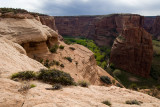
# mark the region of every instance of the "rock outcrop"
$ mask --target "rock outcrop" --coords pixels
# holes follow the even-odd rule
[[[57,28],[55,24],[55,20],[53,16],[39,16],[40,20],[42,24],[48,26],[49,27],[58,33],[58,32]],[[63,38],[59,33],[58,37],[60,41],[61,40],[62,42]]]
[[[55,20],[54,17],[50,16],[39,16],[40,18],[40,20],[42,24],[47,26],[54,30],[54,31],[58,32],[55,24]]]
[[[91,83],[92,84],[99,85],[103,84],[102,83],[100,79],[100,76],[108,76],[112,79],[113,79],[108,73],[99,67],[97,65],[95,60],[94,55],[91,51],[86,48],[82,46],[78,45],[69,46],[58,40],[58,33],[46,26],[41,24],[42,23],[34,18],[28,19],[29,18],[19,19],[14,18],[10,17],[12,18],[1,18],[0,25],[0,32],[1,38],[6,39],[11,42],[14,42],[19,48],[20,46],[19,51],[27,57],[28,56],[31,58],[39,61],[41,59],[44,61],[49,60],[50,63],[54,60],[58,61],[65,66],[64,68],[55,66],[51,66],[51,68],[56,68],[64,71],[70,73],[73,78],[77,81],[81,80],[85,80]],[[45,68],[44,66],[39,63],[41,65],[37,65],[36,61],[32,63],[27,63],[34,66],[30,68],[34,68],[35,65],[35,69],[28,69],[30,67],[26,67],[26,69],[22,69],[24,68],[24,64],[17,61],[15,64],[9,63],[15,67],[14,72],[16,72],[24,70],[31,70],[38,71],[40,67],[41,68]],[[66,46],[63,50],[59,49],[56,53],[52,53],[48,50],[55,44]],[[6,68],[7,72],[14,69],[10,69],[12,66],[8,67],[4,66],[3,68]],[[66,57],[70,57],[72,58],[72,62],[70,62],[64,58]],[[7,61],[0,62],[3,63],[0,65],[4,65],[10,60],[3,59]],[[69,47],[73,47],[77,50],[72,51]],[[16,68],[19,64],[23,65]],[[6,69],[2,69],[3,73],[4,71]],[[9,62],[12,62],[16,59],[12,59],[14,60]],[[5,56],[2,55],[2,57],[6,57]],[[22,57],[22,59],[25,58],[26,57]],[[13,72],[8,73],[10,74],[13,73]],[[7,49],[5,52],[7,53]],[[37,70],[35,70],[36,68],[37,66]],[[19,54],[22,56],[24,55]],[[19,58],[19,56],[16,57]],[[7,59],[7,54],[6,56]]]
[[[58,42],[58,35],[57,33],[46,26],[43,26],[40,22],[35,19],[24,19],[6,18],[1,18],[0,25],[0,33],[2,36],[2,37],[17,43],[24,47],[24,48],[26,51],[28,56],[32,58],[33,58],[36,56],[44,55],[45,54],[49,53],[49,51],[48,47]]]
[[[0,51],[1,49],[0,54],[0,75],[1,79],[3,77],[9,77],[14,73],[18,72],[19,71],[24,71],[29,70],[34,71],[38,71],[43,68],[44,69],[45,67],[40,63],[30,58],[26,55],[26,51],[18,44],[8,40],[0,38]]]
[[[140,27],[135,27],[133,28],[127,28],[123,30],[121,35],[115,40],[113,45],[112,48],[111,52],[110,63],[113,63],[116,67],[132,73],[146,77],[148,77],[150,73],[151,64],[152,60],[153,50],[152,43],[152,39],[151,35],[142,28]]]

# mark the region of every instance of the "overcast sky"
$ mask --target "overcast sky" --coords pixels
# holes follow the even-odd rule
[[[134,13],[143,15],[148,16],[160,15],[160,0],[0,0],[0,7],[4,7],[21,8],[25,9],[29,11],[37,12],[46,14],[54,16],[60,16],[79,15],[99,15],[115,13]]]

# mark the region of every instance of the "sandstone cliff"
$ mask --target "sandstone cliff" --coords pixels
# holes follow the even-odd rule
[[[46,25],[55,31],[57,31],[56,24],[55,26],[55,21],[54,17],[50,16],[39,16],[40,18],[41,23],[44,25]]]
[[[54,17],[50,16],[39,16],[40,20],[40,22],[44,25],[48,26],[49,27],[58,33],[58,32],[57,28],[55,24],[55,20]],[[59,40],[63,40],[63,38],[59,33],[58,38],[59,36]]]
[[[153,16],[147,16],[145,17],[144,18],[144,22],[143,27],[147,32],[151,33],[152,32],[152,28],[154,24],[156,17],[155,16],[151,17]]]
[[[151,35],[142,28],[140,27],[137,27],[133,28],[128,28],[124,30],[123,30],[122,34],[118,37],[117,38],[114,42],[113,46],[112,46],[110,62],[114,64],[115,64],[116,67],[132,73],[146,77],[148,77],[150,73],[151,64],[152,60],[153,50],[152,43],[152,39]]]
[[[160,40],[160,32],[159,28],[160,24],[160,16],[155,16],[151,17],[145,17],[144,24],[143,26],[145,30],[151,34],[152,34],[153,38],[156,39]]]
[[[155,20],[151,30],[151,34],[153,34],[153,36],[159,40],[160,40],[160,16],[157,16]]]
[[[55,17],[55,22],[58,30],[61,35],[72,36],[80,36],[92,39],[99,45],[104,46],[112,46],[114,40],[118,35],[120,33],[124,26],[137,26],[144,20],[140,20],[140,16],[139,15],[129,14],[119,15],[121,14],[113,14],[113,15],[95,16],[63,16],[65,17],[60,16]]]

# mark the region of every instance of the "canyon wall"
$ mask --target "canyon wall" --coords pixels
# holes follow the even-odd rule
[[[55,22],[58,30],[61,35],[66,36],[72,36],[74,37],[79,36],[89,38],[94,40],[98,45],[103,46],[112,46],[114,40],[119,34],[122,30],[124,26],[128,26],[132,26],[132,24],[136,26],[136,25],[140,25],[138,24],[143,22],[140,20],[140,16],[139,15],[127,14],[122,15],[120,14],[114,14],[112,15],[94,16],[63,16],[65,17],[60,16],[55,17]],[[130,22],[130,25],[129,24]]]
[[[153,38],[156,39],[160,40],[160,16],[151,16],[153,17],[149,16],[151,17],[145,17],[144,24],[143,26],[145,30],[151,34],[152,34]]]
[[[153,34],[153,36],[159,40],[160,40],[160,16],[157,16],[155,19],[154,23],[151,30],[151,34]]]

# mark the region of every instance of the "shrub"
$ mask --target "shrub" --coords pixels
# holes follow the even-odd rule
[[[115,69],[115,65],[112,63],[110,63],[110,68],[114,70]]]
[[[57,90],[62,89],[62,85],[60,84],[55,84],[52,86],[53,90]]]
[[[50,48],[50,52],[52,53],[56,53],[58,48],[58,45],[56,44],[54,45]]]
[[[124,87],[119,83],[116,83],[116,86],[122,88]]]
[[[30,87],[31,88],[33,88],[37,86],[35,84],[31,84]]]
[[[73,62],[72,61],[71,57],[65,57],[65,60],[66,58],[69,62]]]
[[[44,66],[48,68],[50,68],[49,60],[48,59],[44,62]]]
[[[49,62],[50,67],[51,65],[55,65],[59,66],[60,64],[60,62],[55,60],[53,60],[50,64]]]
[[[69,47],[69,49],[74,50],[76,49],[73,47]]]
[[[77,67],[78,63],[77,60],[75,64],[76,64]]]
[[[41,59],[38,61],[42,64],[43,63],[43,59]]]
[[[24,72],[20,72],[12,74],[11,79],[18,78],[24,80],[32,79],[36,78],[36,74],[32,71],[22,71]]]
[[[114,85],[116,81],[115,80],[114,78],[112,81],[112,82]]]
[[[115,77],[119,77],[121,74],[121,70],[117,69],[113,71],[114,78]]]
[[[64,49],[64,46],[62,45],[59,46],[60,49]]]
[[[61,64],[57,61],[56,60],[56,65],[59,66]]]
[[[106,83],[107,84],[112,84],[111,79],[107,76],[101,76],[100,78],[102,82]]]
[[[44,81],[44,82],[55,83],[59,83],[63,85],[73,85],[74,81],[74,79],[69,75],[71,74],[65,73],[65,72],[54,69],[50,70],[46,70],[42,69],[39,74],[38,77],[38,79],[40,79]]]
[[[128,100],[124,103],[128,104],[133,105],[133,104],[140,105],[142,102],[135,100]]]
[[[107,100],[102,102],[102,103],[106,105],[111,106],[111,102]]]
[[[60,67],[64,68],[64,64],[61,64]]]
[[[137,85],[138,84],[132,83],[129,87],[129,88],[134,90],[138,90]]]
[[[89,83],[85,81],[78,81],[78,85],[80,85],[82,87],[88,87],[89,85]]]

